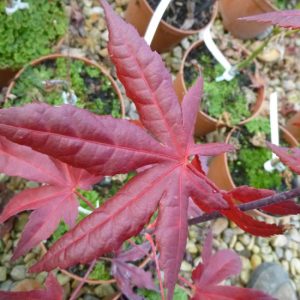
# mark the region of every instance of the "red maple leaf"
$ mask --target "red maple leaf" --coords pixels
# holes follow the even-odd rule
[[[192,273],[192,278],[194,282],[194,294],[192,300],[229,300],[233,299],[238,300],[250,299],[263,300],[270,300],[274,298],[265,294],[265,293],[253,289],[230,286],[222,286],[218,285],[224,280],[231,276],[239,274],[241,271],[242,265],[239,257],[233,250],[221,250],[213,254],[212,251],[212,234],[210,231],[203,246],[202,257],[203,263],[200,263]]]
[[[294,29],[299,29],[300,27],[300,10],[285,10],[283,11],[279,11],[266,13],[257,15],[240,18],[238,19],[241,20],[250,21],[254,21],[262,23],[269,23],[273,25],[277,25],[281,27],[289,28]]]
[[[300,149],[296,147],[292,148],[282,147],[274,145],[270,143],[267,143],[268,147],[278,156],[281,161],[285,164],[293,171],[298,174],[300,174]]]
[[[0,299],[3,300],[42,300],[40,299],[47,300],[62,300],[63,298],[63,289],[59,284],[54,276],[50,273],[47,278],[45,282],[45,289],[39,290],[41,289],[23,292],[12,292],[0,291]]]
[[[153,290],[157,290],[153,282],[151,273],[145,271],[141,268],[127,262],[133,262],[141,259],[147,255],[151,247],[149,243],[145,243],[141,245],[135,245],[130,249],[126,251],[119,252],[116,257],[112,261],[112,274],[117,282],[118,286],[124,295],[133,300],[139,300],[144,299],[133,292],[133,287],[137,287],[142,288]]]
[[[254,201],[273,195],[275,195],[275,191],[264,189],[258,189],[247,186],[240,186],[228,192],[236,201],[244,203],[248,203]],[[276,215],[295,215],[300,213],[300,205],[293,200],[286,200],[283,202],[260,208],[265,212],[270,213]]]
[[[62,219],[72,228],[75,224],[78,211],[78,202],[75,194],[76,188],[89,189],[90,185],[100,181],[101,177],[89,174],[86,170],[75,168],[48,156],[35,151],[28,147],[16,144],[9,141],[4,137],[0,137],[0,171],[12,176],[19,176],[30,180],[39,182],[45,184],[39,187],[27,189],[14,196],[5,207],[0,217],[0,223],[4,222],[12,216],[26,210],[34,210],[30,215],[29,220],[24,229],[22,236],[14,253],[13,259],[17,258],[49,237]]]
[[[155,232],[160,254],[160,266],[164,273],[165,283],[168,293],[168,299],[172,299],[174,289],[186,245],[187,231],[187,214],[190,197],[203,212],[219,210],[249,232],[266,236],[283,232],[283,227],[259,222],[240,211],[234,206],[232,196],[222,192],[208,179],[202,170],[198,155],[214,155],[227,151],[232,151],[234,147],[224,144],[217,144],[198,145],[193,142],[193,131],[202,91],[202,82],[200,78],[189,91],[180,105],[173,89],[171,77],[165,68],[159,55],[151,50],[135,29],[116,15],[105,1],[101,1],[105,10],[110,35],[109,48],[110,56],[116,66],[118,77],[125,87],[127,94],[134,102],[138,110],[143,127],[138,126],[127,120],[115,119],[109,116],[97,116],[89,112],[67,105],[60,107],[52,107],[45,104],[35,104],[0,111],[0,134],[17,143],[27,145],[39,151],[78,168],[83,168],[96,175],[111,175],[128,172],[146,166],[115,195],[61,238],[31,270],[36,272],[60,267],[65,268],[78,263],[87,263],[107,252],[117,251],[125,240],[139,233],[155,211],[159,210]]]

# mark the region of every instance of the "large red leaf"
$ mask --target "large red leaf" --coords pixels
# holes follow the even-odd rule
[[[97,209],[82,221],[71,231],[65,234],[47,253],[40,262],[33,266],[32,271],[37,272],[44,270],[51,270],[56,267],[66,268],[77,263],[88,263],[94,258],[102,255],[107,252],[113,251],[117,251],[120,247],[123,241],[137,234],[147,222],[157,207],[158,203],[164,192],[168,177],[174,170],[174,165],[160,165],[140,173],[130,181],[112,198],[106,201],[103,206]]]
[[[43,240],[47,239],[55,230],[62,218],[70,227],[74,227],[78,211],[78,204],[74,192],[77,187],[84,188],[89,188],[91,184],[98,182],[100,178],[90,174],[86,171],[69,166],[44,154],[39,153],[28,147],[13,143],[2,137],[0,139],[0,150],[3,154],[0,164],[0,171],[13,176],[21,176],[28,179],[42,182],[48,184],[37,188],[27,189],[13,197],[5,207],[0,217],[0,223],[4,222],[9,218],[23,211],[30,210],[35,210],[31,215],[13,256],[14,260],[37,245]]]
[[[217,251],[214,255],[212,252],[212,234],[210,231],[204,243],[204,248],[202,255],[203,263],[200,263],[192,273],[192,278],[195,284],[195,291],[192,300],[228,300],[235,299],[239,300],[250,299],[271,300],[273,298],[260,291],[255,290],[229,286],[218,286],[222,281],[233,275],[237,275],[241,272],[242,264],[238,255],[233,250],[223,250]]]
[[[172,85],[172,80],[170,74],[165,68],[159,54],[152,51],[144,40],[139,37],[138,33],[134,27],[126,23],[113,12],[111,8],[105,1],[100,1],[105,10],[109,33],[109,41],[108,45],[111,58],[115,65],[117,70],[118,77],[125,87],[127,95],[135,102],[141,121],[147,130],[163,143],[172,147],[181,153],[184,149],[184,134],[182,120],[182,114],[179,103]]]
[[[254,21],[264,23],[268,23],[282,27],[294,29],[300,28],[300,10],[287,10],[283,11],[279,11],[266,13],[247,17],[240,18],[240,20],[250,21]]]
[[[0,110],[0,134],[13,142],[26,145],[36,150],[76,167],[83,168],[94,174],[109,175],[126,172],[139,168],[138,174],[121,189],[118,193],[62,237],[32,269],[32,271],[52,270],[57,267],[66,268],[78,263],[87,263],[108,252],[118,250],[123,242],[140,231],[159,206],[159,215],[156,228],[157,239],[160,252],[160,263],[165,279],[165,285],[168,289],[168,300],[171,300],[186,242],[188,201],[192,198],[195,204],[204,212],[219,210],[246,230],[265,236],[281,232],[281,227],[256,221],[234,207],[232,197],[218,189],[206,176],[197,154],[202,153],[208,156],[231,150],[231,146],[224,145],[204,146],[194,144],[192,137],[197,105],[201,96],[201,80],[187,94],[181,109],[172,87],[171,79],[158,54],[152,52],[142,39],[138,37],[136,31],[115,15],[105,1],[101,1],[105,9],[110,37],[109,51],[128,94],[136,104],[144,128],[125,120],[117,120],[110,117],[96,116],[91,113],[71,106],[51,107],[45,104],[28,105],[22,108],[13,108]],[[68,187],[77,186],[93,184],[88,175],[84,175],[68,167],[69,178]],[[189,102],[193,108],[188,107]]]
[[[117,119],[107,116],[100,117],[82,109],[79,109],[70,105],[65,105],[61,107],[54,107],[44,104],[33,104],[23,107],[17,107],[9,109],[3,109],[0,113],[1,124],[0,133],[12,141],[21,144],[30,146],[36,150],[52,156],[64,162],[69,163],[76,167],[85,169],[92,173],[109,175],[113,175],[117,173],[125,173],[147,164],[153,163],[176,157],[175,155],[149,136],[143,129],[126,120]]]
[[[44,300],[62,300],[63,298],[63,289],[59,284],[54,276],[50,273],[47,278],[45,282],[45,289],[41,290],[37,290],[22,292],[8,292],[0,291],[0,299],[3,300],[39,300],[43,299]]]

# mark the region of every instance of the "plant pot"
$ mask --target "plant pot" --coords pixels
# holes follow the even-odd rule
[[[235,188],[236,185],[230,172],[228,161],[228,154],[224,153],[213,158],[210,163],[209,166],[208,176],[219,188],[227,191]],[[299,145],[296,140],[287,130],[280,126],[280,130],[283,140],[292,147]],[[232,136],[237,129],[238,128],[233,128],[229,133],[226,139],[226,143],[229,143]],[[248,183],[243,183],[246,184]]]
[[[294,116],[289,119],[286,125],[286,129],[299,141],[300,141],[300,112],[297,112]],[[299,125],[295,125],[296,122]]]
[[[120,91],[116,83],[104,67],[88,59],[80,57],[61,54],[54,54],[45,56],[33,61],[17,73],[7,89],[4,100],[4,107],[20,105],[34,101],[43,102],[55,105],[59,105],[70,102],[79,107],[88,109],[98,114],[112,114],[116,117],[124,117],[125,111],[123,99]],[[74,90],[74,94],[78,99],[72,98],[71,90]],[[69,92],[68,97],[65,92]]]
[[[58,0],[46,0],[40,1],[28,0],[29,9],[20,10],[9,16],[5,12],[5,8],[9,1],[3,1],[0,5],[0,28],[1,34],[0,49],[0,89],[8,84],[15,74],[19,70],[26,64],[32,60],[55,51],[62,42],[65,33],[67,29],[68,19],[62,3]]]
[[[161,20],[161,21],[158,27],[151,45],[152,50],[154,50],[160,53],[169,51],[173,47],[177,44],[184,38],[190,35],[196,34],[205,28],[205,26],[201,28],[193,30],[185,30],[179,29]],[[144,36],[145,32],[153,14],[153,11],[147,0],[131,0],[128,5],[125,15],[125,19],[130,23],[135,26],[141,36]],[[217,1],[214,5],[212,16],[211,20],[206,26],[212,23],[217,14]]]
[[[227,126],[231,127],[235,125],[241,125],[247,123],[258,115],[262,107],[265,95],[265,87],[266,86],[262,85],[255,89],[254,101],[250,108],[251,114],[243,119],[243,118],[239,121],[234,124],[229,124],[225,122],[214,117],[209,116],[208,114],[199,108],[195,128],[195,135],[200,137],[221,127]],[[181,64],[180,69],[174,81],[174,88],[178,97],[180,102],[184,99],[183,98],[187,91],[187,88],[185,80],[185,72],[187,60],[190,54],[196,51],[197,48],[205,47],[202,41],[197,41],[187,50],[184,56]],[[224,82],[220,84],[228,85],[228,82]],[[249,113],[249,109],[247,106],[247,113]],[[204,86],[206,81],[204,79]],[[196,71],[199,73],[199,70]]]
[[[243,17],[269,12],[277,10],[275,6],[271,4],[269,0],[242,0],[244,1],[236,0],[219,0],[219,10],[221,14],[223,22],[224,27],[233,35],[241,39],[245,39],[254,38],[263,33],[271,25],[254,22],[248,22],[238,20],[238,18]]]

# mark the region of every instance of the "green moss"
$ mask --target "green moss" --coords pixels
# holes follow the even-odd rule
[[[269,172],[265,171],[264,167],[264,163],[272,158],[272,153],[268,148],[264,147],[254,146],[250,141],[256,133],[262,134],[262,136],[268,136],[270,132],[269,120],[264,118],[257,118],[240,129],[234,136],[238,139],[241,149],[237,151],[237,159],[233,159],[229,160],[229,168],[234,181],[237,186],[244,185],[249,185],[256,188],[274,189],[280,191],[284,189],[283,180],[283,174],[277,171]]]
[[[245,126],[247,130],[250,134],[253,134],[259,132],[266,134],[270,134],[270,130],[271,130],[270,126],[270,122],[268,119],[260,117],[258,117],[245,124]]]
[[[298,8],[299,10],[300,6],[300,1],[298,0],[273,0],[273,1],[278,8],[281,9],[289,9]]]
[[[111,278],[110,273],[110,268],[107,266],[106,266],[105,262],[101,261],[100,261],[98,262],[97,262],[92,272],[90,273],[89,278],[89,279],[96,280],[108,280]]]
[[[66,14],[60,0],[54,0],[50,1],[46,0],[26,0],[30,7],[24,10],[20,10],[9,16],[4,12],[8,1],[1,1],[0,6],[0,68],[2,69],[6,68],[17,69],[34,59],[52,52],[52,48],[65,33],[67,28],[68,22]]]
[[[51,238],[51,242],[55,242],[56,241],[64,235],[68,230],[68,227],[62,220],[59,225],[55,231],[52,235]]]
[[[150,290],[142,289],[138,289],[138,294],[142,296],[143,296],[144,299],[149,300],[161,300],[161,294],[158,292],[157,292]],[[176,285],[173,297],[173,300],[188,300],[188,296],[185,291],[184,291]]]
[[[213,57],[205,50],[196,49],[192,54],[191,52],[192,57],[196,59],[197,63],[202,67],[202,73],[204,80],[204,94],[201,105],[201,109],[213,118],[219,119],[224,117],[224,113],[226,112],[230,123],[234,125],[247,118],[251,115],[249,108],[249,104],[244,91],[242,88],[245,83],[247,84],[249,80],[242,73],[237,76],[231,81],[227,81],[215,82],[217,77],[223,74],[224,70],[221,65],[217,63]],[[189,72],[191,72],[186,81],[190,87],[199,75],[199,71],[191,66]]]
[[[49,60],[44,63],[34,66],[28,66],[22,74],[17,80],[15,85],[11,92],[15,97],[6,103],[5,107],[21,105],[35,101],[44,102],[54,105],[62,105],[64,101],[61,93],[73,91],[77,98],[76,105],[78,107],[87,109],[97,114],[104,115],[110,114],[114,117],[121,117],[120,103],[117,95],[112,86],[111,82],[106,76],[101,74],[99,69],[93,66],[90,66],[80,60],[63,58],[59,58],[55,60]]]
[[[275,171],[271,173],[264,170],[264,163],[272,158],[271,151],[265,148],[256,147],[256,148],[245,149],[241,149],[238,155],[239,159],[236,164],[236,168],[243,170],[246,178],[238,177],[240,176],[235,177],[235,184],[240,185],[247,184],[253,187],[260,188],[272,189],[276,189],[280,188],[282,180],[281,174],[279,172]],[[243,182],[245,178],[246,182]]]

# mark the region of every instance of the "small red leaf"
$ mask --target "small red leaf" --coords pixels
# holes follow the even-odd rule
[[[251,187],[245,186],[240,186],[229,192],[230,195],[236,200],[243,203],[246,203],[258,200],[275,194],[275,192],[271,190],[263,189],[256,189]],[[273,214],[283,215],[298,214],[300,213],[300,205],[296,204],[294,200],[287,200],[280,203],[270,205],[260,208],[264,211]]]
[[[270,143],[267,143],[268,147],[278,156],[283,163],[287,165],[290,169],[298,174],[300,174],[300,149],[295,147],[293,148],[289,148],[277,146]]]
[[[250,21],[254,21],[264,23],[269,23],[273,25],[277,25],[281,27],[290,28],[295,29],[300,28],[300,10],[287,10],[283,11],[279,11],[266,13],[253,16],[245,17],[238,19],[241,20]]]

